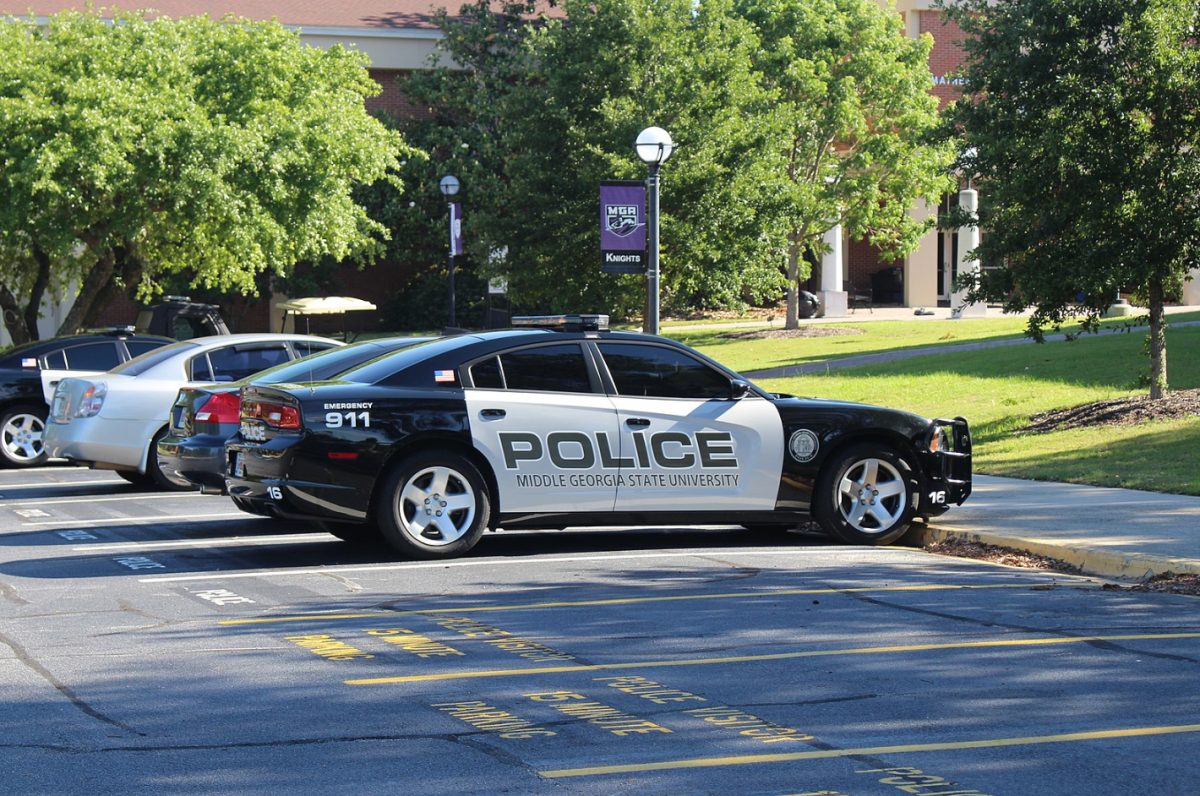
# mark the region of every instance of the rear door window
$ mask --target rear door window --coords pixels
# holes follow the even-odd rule
[[[211,379],[218,382],[237,381],[279,364],[289,361],[292,357],[287,347],[281,344],[276,346],[228,346],[211,350],[208,357],[212,372]]]
[[[538,391],[588,393],[593,391],[588,365],[581,346],[573,343],[541,346],[502,353],[499,358],[506,386],[511,390],[534,390]]]
[[[68,369],[76,370],[107,371],[121,363],[122,359],[116,342],[102,341],[73,346],[65,349]]]

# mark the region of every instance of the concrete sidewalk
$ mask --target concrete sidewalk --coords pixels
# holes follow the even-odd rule
[[[928,527],[917,526],[908,537],[919,544],[950,539],[999,545],[1056,558],[1079,567],[1087,574],[1119,579],[1142,580],[1158,573],[1200,574],[1200,497],[976,475],[972,494],[964,504],[931,521]]]

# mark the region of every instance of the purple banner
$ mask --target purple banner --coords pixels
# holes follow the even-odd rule
[[[621,181],[606,181],[600,183],[600,236],[603,272],[611,273],[638,274],[644,272],[646,265],[645,185],[641,182]]]
[[[463,252],[462,215],[462,207],[461,203],[450,203],[450,256],[460,256]]]

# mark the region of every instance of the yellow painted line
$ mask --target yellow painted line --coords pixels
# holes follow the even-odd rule
[[[257,618],[222,620],[219,625],[242,625],[316,621],[335,619],[388,618],[399,616],[431,614],[459,614],[559,608],[588,607],[702,600],[756,598],[768,598],[780,596],[865,593],[870,592],[915,592],[957,590],[1012,589],[1064,584],[1051,581],[1016,584],[987,584],[975,585],[923,584],[902,586],[802,589],[644,597],[613,598],[581,601],[553,601],[533,603],[406,610],[408,611],[311,614]]]
[[[722,657],[640,661],[604,664],[484,670],[344,680],[347,685],[371,685],[550,674],[628,669],[657,668],[713,665],[834,656],[918,652],[937,650],[1052,646],[1103,641],[1165,640],[1200,638],[1200,632],[1183,633],[1132,634],[1097,636],[1002,639],[966,642],[952,642],[800,651],[794,652]]]
[[[636,764],[615,765],[541,771],[539,775],[549,778],[562,778],[694,768],[715,767],[847,757],[860,755],[873,756],[887,756],[897,754],[1064,743],[1200,732],[1200,724],[1115,729],[1034,736],[986,739],[972,741],[942,742],[809,751],[803,752],[685,759]]]

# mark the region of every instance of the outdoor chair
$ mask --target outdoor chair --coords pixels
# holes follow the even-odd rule
[[[842,287],[847,294],[847,301],[852,314],[856,308],[865,304],[871,314],[873,314],[873,295],[868,291],[862,291],[857,288],[851,280],[845,280]]]

